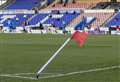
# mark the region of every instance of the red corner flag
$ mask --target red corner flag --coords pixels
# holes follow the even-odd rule
[[[78,46],[81,47],[84,45],[86,38],[87,40],[88,34],[88,33],[76,31],[72,36],[71,39],[72,39],[77,42]]]

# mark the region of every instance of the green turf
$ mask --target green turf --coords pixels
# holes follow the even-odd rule
[[[35,73],[53,54],[60,46],[69,36],[67,35],[52,35],[26,34],[0,34],[0,75],[3,74],[7,74],[24,73]],[[74,41],[70,41],[66,47],[61,51],[59,56],[44,70],[44,73],[67,73],[79,71],[105,67],[120,65],[120,36],[108,36],[110,35],[102,36],[104,35],[98,36],[93,35],[89,36],[85,44],[82,48],[78,48]],[[79,74],[72,75],[63,77],[52,78],[44,79],[40,79],[36,81],[25,79],[20,78],[0,77],[0,82],[120,82],[120,78],[119,80],[120,74],[120,69],[110,69],[112,70],[107,70],[94,72]],[[33,75],[21,75],[24,76],[35,76]]]

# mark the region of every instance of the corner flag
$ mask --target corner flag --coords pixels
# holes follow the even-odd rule
[[[72,35],[71,39],[72,39],[77,42],[78,46],[81,47],[83,46],[88,36],[88,33],[84,32],[81,32],[77,31]]]
[[[41,76],[41,74],[44,70],[53,60],[53,58],[54,60],[56,56],[60,54],[59,53],[68,43],[71,39],[75,40],[78,44],[80,48],[81,47],[84,45],[85,41],[87,38],[88,34],[84,32],[81,32],[77,31],[71,36],[73,37],[69,37],[60,47],[50,58],[40,69],[40,71],[39,69],[36,75],[37,79],[39,76],[40,74]]]

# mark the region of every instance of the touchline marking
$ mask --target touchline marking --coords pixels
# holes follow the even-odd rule
[[[33,77],[29,77],[17,76],[11,75],[7,74],[9,75],[5,74],[7,75],[0,75],[0,76],[5,77],[17,78],[26,79],[35,80],[37,79]]]
[[[54,75],[41,77],[39,78],[43,79],[48,78],[52,78],[63,77],[77,74],[81,74],[93,72],[103,71],[108,70],[114,69],[118,68],[119,70],[120,66],[111,66],[113,67],[109,67],[99,68],[87,70],[74,72],[64,74]]]
[[[35,75],[37,73],[14,73],[12,74],[0,74],[1,75]],[[41,73],[44,75],[50,75],[55,74],[53,75],[57,74],[61,74],[59,73]]]
[[[70,72],[70,73],[65,73],[65,74],[58,74],[56,73],[56,75],[43,76],[43,77],[39,77],[39,79],[47,79],[47,78],[57,78],[57,77],[65,77],[65,76],[75,75],[75,74],[84,74],[84,73],[98,72],[98,71],[105,71],[105,70],[117,69],[118,68],[119,70],[120,66],[111,66],[111,67],[104,67],[104,68],[95,68],[95,69],[90,69],[90,70],[83,70],[84,71]],[[21,78],[22,79],[23,78],[24,79],[36,80],[36,78],[33,77],[24,77],[24,76],[18,76],[13,74],[2,74],[0,76],[4,77]],[[28,76],[29,74],[35,74],[35,73],[26,73]],[[23,73],[21,73],[21,75],[23,75]],[[51,73],[51,74],[55,74],[55,73]],[[18,75],[20,75],[20,73]],[[24,74],[25,74],[25,73]]]
[[[15,74],[8,74],[11,75],[32,75],[36,73],[17,73]]]
[[[11,75],[35,75],[37,73],[17,73],[15,74],[8,74]],[[48,75],[55,74],[60,74],[58,73],[41,73],[44,75]]]

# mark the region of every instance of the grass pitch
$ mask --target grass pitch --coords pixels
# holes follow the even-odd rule
[[[98,36],[89,36],[85,44],[82,48],[78,48],[75,42],[71,41],[68,44],[59,54],[53,62],[46,68],[41,76],[42,77],[52,76],[52,75],[56,76],[60,74],[64,74],[78,72],[78,73],[70,75],[66,76],[59,77],[49,78],[44,79],[44,78],[36,80],[32,80],[22,77],[34,77],[39,68],[45,63],[69,36],[70,35],[53,35],[25,34],[0,34],[0,82],[120,82],[120,68],[111,69],[100,71],[96,71],[79,73],[79,72],[83,71],[87,71],[93,69],[102,68],[106,67],[119,66],[120,64],[120,36],[108,36],[110,35],[102,36],[104,35]],[[12,77],[4,76],[10,74],[9,76],[14,76]],[[26,74],[21,74],[21,73],[25,73]],[[13,75],[13,74],[17,74],[18,75]],[[16,77],[16,76],[20,76],[21,77]]]

